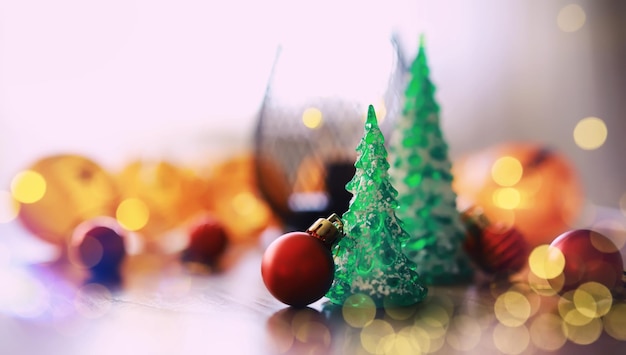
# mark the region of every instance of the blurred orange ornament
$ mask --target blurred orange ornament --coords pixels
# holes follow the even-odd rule
[[[126,166],[118,177],[118,181],[122,195],[122,200],[117,211],[118,221],[127,229],[136,231],[149,240],[155,240],[164,233],[178,226],[203,209],[202,199],[205,195],[206,185],[193,171],[183,169],[165,161],[150,162],[146,161],[134,161]]]
[[[503,143],[465,156],[454,162],[452,172],[454,176],[453,187],[457,194],[459,207],[464,208],[472,205],[481,206],[488,219],[516,227],[526,238],[531,247],[550,243],[556,236],[569,229],[580,215],[584,197],[577,173],[567,159],[555,151],[541,145],[532,143]]]
[[[13,193],[17,200],[22,202],[19,211],[19,219],[25,227],[37,236],[53,244],[62,245],[68,242],[73,232],[74,228],[84,221],[99,216],[114,216],[118,202],[119,194],[113,178],[96,163],[89,159],[78,155],[54,155],[42,159],[36,162],[27,170],[17,175],[12,184]]]
[[[278,219],[260,193],[258,188],[254,157],[248,154],[232,157],[212,168],[207,179],[209,186],[209,194],[206,199],[208,209],[213,212],[222,222],[230,238],[236,242],[246,241],[257,237],[266,228],[271,225],[279,225]],[[288,192],[286,180],[278,169],[272,164],[268,162],[260,162],[259,173],[265,175],[265,181],[271,181],[265,193],[272,194],[272,201],[277,201],[277,208],[286,208]]]

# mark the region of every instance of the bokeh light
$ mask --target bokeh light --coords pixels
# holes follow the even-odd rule
[[[397,337],[401,338],[408,339],[411,347],[410,351],[404,352],[396,352],[399,354],[407,354],[409,353],[414,354],[427,353],[431,352],[431,338],[427,332],[423,329],[417,326],[413,325],[414,326],[407,326],[403,328],[397,333]],[[440,337],[441,340],[443,337]],[[400,346],[397,346],[398,349]]]
[[[357,328],[362,328],[374,320],[376,313],[376,307],[374,302],[368,295],[358,293],[348,297],[343,304],[342,311],[343,318],[348,325]]]
[[[579,121],[576,125],[574,129],[573,135],[575,143],[581,148],[585,150],[593,150],[602,146],[606,141],[608,130],[603,120],[596,117],[588,117]]]
[[[577,31],[582,28],[586,21],[586,14],[582,7],[576,4],[570,4],[563,7],[559,12],[557,16],[557,24],[560,30],[564,32],[573,32]]]
[[[608,313],[612,306],[613,298],[610,290],[605,286],[597,282],[588,282],[581,285],[574,291],[573,298],[573,302],[577,310],[584,315],[591,318],[597,318],[603,316]]]
[[[391,324],[385,320],[376,319],[363,328],[360,333],[361,345],[366,351],[372,354],[386,354],[392,349],[395,338],[395,332]]]
[[[312,129],[316,129],[320,127],[323,121],[323,117],[322,113],[319,109],[312,107],[305,109],[302,115],[302,121],[304,125],[308,128]]]
[[[565,323],[574,326],[582,326],[591,322],[593,318],[587,316],[579,311],[573,301],[574,291],[568,291],[561,296],[558,301],[558,311],[561,317]]]
[[[493,340],[494,344],[499,351],[505,354],[515,355],[523,353],[527,349],[530,342],[530,335],[528,329],[523,325],[516,327],[508,327],[503,324],[497,324],[493,331]]]
[[[411,326],[408,326],[401,329],[396,335],[393,345],[388,353],[391,354],[418,354],[425,353],[428,348],[428,344],[430,343],[428,336],[419,328]]]
[[[27,204],[38,202],[45,194],[47,185],[43,176],[35,171],[29,170],[25,170],[15,175],[11,182],[11,191],[14,198],[18,201]]]
[[[532,291],[538,295],[547,297],[556,295],[560,289],[555,290],[551,284],[547,279],[538,276],[533,272],[529,272],[527,275],[528,284]],[[554,284],[554,279],[550,281]]]
[[[544,279],[552,279],[557,277],[563,272],[565,265],[565,258],[562,252],[557,248],[546,245],[540,245],[531,252],[529,256],[529,265],[532,272],[537,276]]]
[[[397,320],[405,320],[413,316],[417,310],[420,304],[409,305],[411,306],[400,307],[396,305],[391,304],[388,298],[383,299],[383,306],[386,314],[391,318]]]
[[[532,343],[540,349],[548,351],[555,351],[561,348],[566,343],[567,339],[563,331],[562,320],[559,316],[552,313],[542,313],[533,319],[529,330]]]
[[[495,161],[491,169],[491,174],[492,178],[498,185],[506,187],[513,186],[518,183],[521,179],[523,174],[523,169],[522,165],[519,160],[513,157],[509,156],[504,156]]]
[[[150,213],[148,207],[142,200],[135,198],[127,198],[120,203],[116,211],[116,217],[119,223],[126,229],[130,231],[136,231],[144,227],[147,223],[150,217]]]
[[[10,192],[2,190],[0,190],[0,223],[7,223],[15,219],[19,213],[20,205],[18,201],[14,198]]]
[[[609,312],[603,318],[603,323],[605,331],[612,337],[618,340],[622,341],[626,341],[626,303],[619,303],[613,305]]]
[[[520,204],[521,200],[521,196],[519,190],[515,188],[509,187],[497,188],[493,193],[493,203],[498,207],[507,210],[512,210],[517,208]]]
[[[531,305],[527,298],[521,293],[514,291],[507,291],[497,297],[494,307],[494,314],[500,323],[509,327],[517,327],[523,325],[529,318],[531,314]]]
[[[594,318],[596,319],[591,319],[588,323],[581,325],[576,325],[566,322],[563,323],[563,329],[564,333],[568,339],[574,343],[581,345],[586,345],[594,343],[600,336],[602,332],[603,328],[602,321],[598,318]]]
[[[466,315],[458,315],[451,319],[447,332],[446,340],[449,345],[456,350],[461,351],[470,351],[476,347],[480,341],[482,333],[481,328],[477,321],[471,317]]]

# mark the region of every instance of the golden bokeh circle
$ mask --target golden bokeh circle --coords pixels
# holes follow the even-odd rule
[[[505,156],[497,159],[492,166],[491,170],[491,174],[492,178],[497,184],[501,186],[508,187],[513,186],[519,182],[522,177],[523,173],[523,169],[522,165],[518,159],[510,156]]]
[[[362,347],[368,352],[372,354],[385,354],[389,352],[393,346],[393,342],[395,339],[396,334],[393,328],[389,322],[378,319],[372,321],[361,330],[360,337]]]
[[[453,349],[460,351],[471,351],[477,346],[480,341],[482,334],[481,328],[478,322],[473,318],[467,315],[457,315],[451,319],[446,336],[446,341]]]
[[[581,345],[588,345],[593,343],[599,338],[602,333],[603,327],[602,321],[598,318],[593,318],[587,324],[578,325],[567,322],[562,323],[563,332],[568,339],[574,343]]]
[[[555,351],[561,348],[566,343],[567,339],[563,332],[562,325],[563,321],[559,316],[551,313],[542,313],[533,319],[529,329],[531,341],[537,347],[543,350],[550,351]]]
[[[603,318],[603,323],[605,331],[612,337],[618,340],[622,341],[626,341],[626,303],[620,303],[618,304],[614,304],[607,314]]]
[[[523,353],[528,348],[530,341],[530,335],[528,330],[524,325],[516,327],[508,327],[500,323],[495,326],[493,333],[493,342],[497,349],[501,352],[508,355],[515,355]]]
[[[498,296],[494,305],[494,314],[500,323],[509,327],[517,327],[523,325],[529,318],[531,314],[531,305],[527,298],[521,293],[514,291],[508,291]]]
[[[565,265],[565,258],[560,249],[544,244],[533,249],[529,256],[529,265],[532,272],[537,276],[544,279],[552,279],[557,277],[563,272]]]
[[[377,308],[372,298],[364,294],[358,293],[348,297],[344,302],[342,309],[342,315],[345,322],[349,325],[355,328],[362,328],[364,327],[373,321],[376,315]]]
[[[601,147],[606,141],[608,130],[604,121],[596,117],[588,117],[579,121],[576,125],[574,129],[573,135],[575,143],[582,149],[587,150],[593,150]]]

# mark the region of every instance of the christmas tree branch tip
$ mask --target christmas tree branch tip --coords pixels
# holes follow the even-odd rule
[[[375,126],[377,126],[377,119],[375,111],[374,106],[370,104],[368,108],[367,120],[366,123],[372,124]]]

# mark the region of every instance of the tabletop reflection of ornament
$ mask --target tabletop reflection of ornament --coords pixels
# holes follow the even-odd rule
[[[452,170],[454,177],[453,186],[459,197],[459,205],[479,205],[490,220],[514,226],[524,235],[531,247],[550,243],[555,237],[571,228],[580,214],[583,201],[582,187],[577,173],[571,163],[561,154],[540,144],[530,143],[503,143],[470,154],[455,161]]]
[[[333,37],[302,41],[281,47],[277,56],[260,113],[255,135],[256,163],[273,162],[285,175],[289,194],[286,206],[271,196],[276,187],[257,167],[258,183],[261,191],[272,207],[291,229],[305,229],[311,220],[335,212],[341,214],[347,210],[350,197],[344,187],[354,174],[354,149],[362,134],[368,106],[371,102],[375,106],[382,130],[388,132],[400,111],[400,102],[405,79],[406,68],[396,43],[388,39],[360,41],[337,34]]]
[[[95,162],[86,157],[68,154],[44,157],[33,164],[26,170],[16,175],[12,184],[13,195],[20,202],[19,215],[20,222],[31,232],[42,239],[57,245],[63,245],[69,241],[75,227],[84,221],[97,216],[114,216],[118,201],[119,193],[113,178],[101,167]]]

